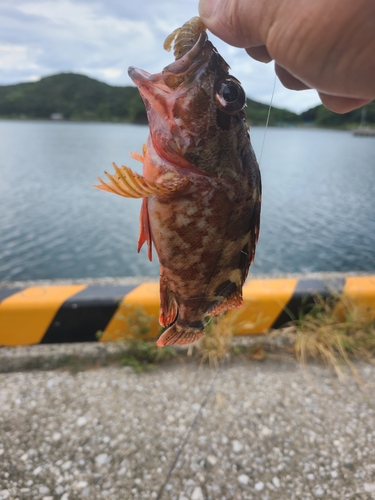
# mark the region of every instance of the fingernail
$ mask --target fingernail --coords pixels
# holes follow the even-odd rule
[[[199,12],[200,16],[204,19],[208,19],[213,16],[216,10],[220,0],[200,0],[199,5]]]

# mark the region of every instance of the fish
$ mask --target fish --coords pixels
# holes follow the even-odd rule
[[[165,41],[164,47],[169,51],[173,43],[175,60],[155,75],[130,66],[128,73],[138,89],[146,107],[150,132],[141,154],[131,153],[131,157],[143,163],[143,175],[135,173],[129,167],[114,165],[114,174],[105,173],[110,182],[100,179],[97,188],[129,198],[142,198],[138,253],[145,242],[148,247],[148,258],[152,261],[152,246],[156,250],[160,265],[160,310],[159,323],[165,329],[157,341],[158,346],[191,344],[205,335],[205,326],[211,317],[243,305],[242,288],[254,257],[259,234],[261,203],[261,179],[259,167],[252,147],[244,110],[246,103],[245,93],[238,79],[229,73],[230,68],[208,38],[207,31],[200,18],[195,17],[173,32]]]

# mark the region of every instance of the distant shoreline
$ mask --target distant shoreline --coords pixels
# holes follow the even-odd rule
[[[42,118],[16,117],[6,117],[0,116],[0,121],[25,122],[52,123],[56,124],[60,123],[83,124],[115,124],[141,126],[148,126],[148,122],[133,122],[125,120],[120,120],[116,119],[110,120],[66,119],[67,118],[59,119]],[[338,127],[332,126],[321,126],[313,124],[293,123],[280,124],[269,124],[268,127],[270,128],[289,129],[293,128],[297,129],[312,130],[332,130],[354,132],[358,127],[357,123],[351,125]],[[249,120],[247,120],[251,127],[265,127],[265,124],[253,123]],[[367,127],[371,130],[375,131],[375,127]]]
[[[109,120],[99,120],[77,119],[69,119],[65,118],[56,120],[56,119],[45,118],[23,117],[6,117],[0,116],[0,121],[13,121],[28,122],[32,122],[67,123],[113,123],[145,126],[149,125],[147,121],[142,123],[138,122],[132,122],[124,120],[115,120],[117,119]]]
[[[51,118],[55,117],[54,121],[112,123],[147,124],[147,117],[145,107],[137,88],[132,86],[122,87],[109,85],[81,74],[69,73],[61,73],[43,78],[36,82],[25,82],[13,85],[0,86],[0,120],[42,120],[47,121]],[[298,114],[283,108],[272,107],[269,119],[269,126],[304,127],[312,127],[350,130],[360,125],[375,126],[375,100],[361,109],[355,110],[345,114],[336,114],[320,105]],[[264,126],[268,118],[269,105],[246,98],[246,115],[251,126]]]

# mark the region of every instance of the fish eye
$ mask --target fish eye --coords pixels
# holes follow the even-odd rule
[[[246,98],[244,91],[239,82],[234,79],[228,79],[219,81],[215,89],[215,98],[219,108],[228,114],[235,114],[242,110],[245,105]]]
[[[239,95],[239,93],[238,89],[235,85],[231,84],[232,85],[224,84],[222,87],[222,95],[224,99],[227,103],[232,103],[236,101]]]

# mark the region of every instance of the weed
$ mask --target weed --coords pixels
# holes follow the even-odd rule
[[[291,322],[289,327],[271,333],[269,339],[287,337],[287,342],[281,342],[282,349],[291,349],[304,368],[309,359],[322,359],[330,368],[334,369],[340,379],[344,377],[345,367],[349,367],[353,375],[360,381],[352,359],[371,359],[375,354],[375,320],[369,318],[346,297],[325,299],[318,297],[311,308],[304,307],[299,317]],[[113,334],[116,339],[126,342],[126,348],[121,359],[122,364],[134,367],[137,372],[151,369],[156,364],[168,360],[177,355],[177,351],[172,347],[158,348],[153,341],[147,341],[151,331],[155,331],[157,319],[142,308],[128,305],[122,308],[123,314],[117,315],[117,324],[122,326]],[[239,331],[247,330],[238,319],[239,311],[231,311],[220,316],[213,317],[207,326],[205,335],[202,340],[189,348],[188,354],[195,354],[203,363],[207,362],[215,369],[223,359],[236,354],[244,359],[263,360],[268,356],[265,342],[257,343],[246,342],[242,345],[233,345],[233,336]],[[113,340],[105,333],[106,340]]]
[[[231,348],[233,335],[234,335],[236,327],[236,314],[224,314],[213,317],[206,327],[205,330],[205,334],[201,341],[194,345],[198,357],[203,363],[208,362],[211,367],[217,369],[220,361],[222,361],[228,354]]]
[[[238,346],[232,341],[238,330],[244,330],[245,322],[239,322],[239,311],[231,311],[221,315],[213,317],[210,322],[206,327],[205,335],[202,340],[190,350],[190,354],[195,347],[197,356],[203,363],[208,362],[212,368],[217,369],[222,360],[231,356],[239,356],[244,359],[250,358],[258,361],[265,359],[265,352],[262,345],[257,344],[248,346]]]
[[[294,322],[296,329],[295,354],[301,365],[305,366],[308,359],[321,359],[336,372],[339,378],[343,378],[345,366],[349,367],[353,375],[359,380],[357,372],[352,362],[352,358],[361,359],[369,359],[375,355],[375,320],[368,317],[349,299],[345,297],[331,299],[317,298],[315,304],[309,313]]]
[[[139,339],[135,339],[130,341],[124,355],[121,360],[122,364],[133,367],[137,373],[146,370],[152,370],[156,364],[169,360],[177,355],[176,350],[170,347],[158,348],[154,342],[146,341]]]
[[[112,337],[107,333],[99,332],[100,338],[105,336],[105,340],[110,340],[114,339],[126,343],[123,355],[120,360],[122,364],[133,367],[137,373],[145,370],[149,370],[153,368],[155,364],[168,360],[177,355],[175,349],[168,347],[160,348],[155,345],[155,341],[151,341],[147,340],[151,330],[156,328],[157,319],[153,316],[149,314],[141,307],[137,307],[129,305],[122,305],[123,314],[119,313],[115,316],[120,327],[113,333]]]

